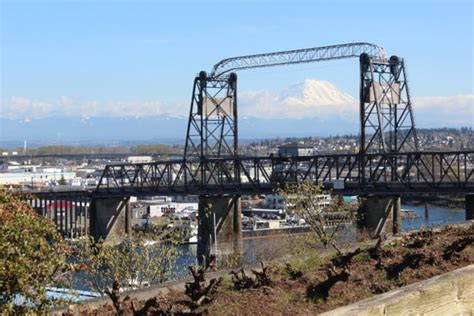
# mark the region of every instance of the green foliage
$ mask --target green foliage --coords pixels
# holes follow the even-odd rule
[[[369,251],[363,251],[353,257],[352,260],[352,261],[357,262],[363,262],[368,261],[370,260],[370,256],[368,252]]]
[[[474,245],[470,245],[466,247],[464,251],[464,253],[468,254],[469,256],[474,257]]]
[[[42,147],[28,149],[27,154],[32,155],[37,155],[46,154],[44,155],[53,154],[73,154],[110,153],[128,153],[129,149],[124,146],[77,146],[55,145],[51,145],[49,146],[40,146]],[[21,152],[20,148],[18,151]]]
[[[58,182],[59,185],[67,185],[67,181],[65,179],[63,175],[61,175],[61,177],[59,181]]]
[[[287,307],[296,303],[302,303],[301,300],[302,302],[301,296],[293,291],[285,288],[282,288],[282,289],[279,294],[278,299],[275,304],[276,304],[275,307],[279,310],[285,310]]]
[[[54,301],[46,298],[46,287],[61,284],[62,278],[71,268],[66,261],[69,251],[67,244],[57,230],[56,226],[49,220],[38,215],[24,202],[7,190],[0,187],[0,313],[24,313],[29,309],[45,312]],[[21,306],[14,306],[14,299],[23,298],[26,303]]]
[[[340,199],[336,198],[329,206],[325,208],[323,212],[320,206],[319,195],[330,193],[324,191],[321,185],[310,183],[300,183],[302,184],[288,185],[284,186],[275,192],[284,197],[289,211],[301,217],[309,227],[312,233],[304,240],[307,242],[314,239],[325,247],[332,246],[338,253],[342,253],[336,242],[337,235],[344,226],[343,220],[340,220],[335,226],[330,229],[326,228],[327,221],[324,214],[339,212],[341,218],[346,217],[352,217],[352,212],[353,208],[348,206]]]
[[[208,202],[206,202],[206,204],[204,206],[204,217],[208,219],[209,218],[211,217],[212,213],[212,203]]]
[[[168,146],[170,145],[160,144],[140,144],[142,145],[138,145],[130,147],[130,152],[134,154],[175,154],[178,152],[176,147]]]
[[[217,265],[219,269],[225,269],[236,268],[241,266],[243,261],[243,258],[241,254],[220,254],[218,258]]]
[[[231,275],[227,274],[226,274],[222,276],[222,280],[221,285],[222,283],[223,287],[229,290],[234,290],[232,279]]]
[[[305,273],[316,269],[322,266],[325,261],[320,255],[316,254],[311,254],[311,255],[304,257],[294,259],[290,261],[291,266],[295,269],[301,271]]]
[[[36,148],[29,148],[26,154],[33,155],[65,154],[100,154],[107,153],[128,154],[126,153],[135,154],[177,154],[179,150],[178,150],[177,146],[171,146],[163,144],[139,144],[131,147],[123,146],[78,146],[56,145],[43,146]],[[18,149],[19,152],[22,152],[22,149]]]
[[[112,245],[100,240],[96,242],[91,238],[86,238],[77,243],[74,256],[79,267],[85,274],[86,282],[97,291],[110,297],[116,306],[118,298],[114,293],[114,287],[126,290],[141,288],[166,281],[170,276],[173,270],[175,261],[178,255],[177,243],[182,239],[181,233],[162,231],[160,235],[155,235],[153,240],[149,240],[150,236],[139,233],[127,237],[120,245]]]

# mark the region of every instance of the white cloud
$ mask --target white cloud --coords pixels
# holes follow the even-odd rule
[[[461,95],[447,96],[415,97],[412,101],[417,125],[425,127],[432,126],[474,126],[474,94],[459,94]]]
[[[43,117],[47,116],[53,109],[53,105],[47,102],[39,100],[32,100],[25,97],[19,96],[13,96],[7,101],[2,103],[0,110],[0,117],[13,118],[27,120],[38,117]]]
[[[452,106],[459,106],[464,107],[468,106],[472,107],[474,103],[474,94],[458,94],[460,95],[448,96],[437,96],[419,97],[415,97],[412,102],[419,108],[431,108],[435,107],[442,108],[449,108],[452,110]]]
[[[163,114],[162,108],[160,102],[151,100],[147,101],[106,101],[90,100],[84,101],[62,96],[58,100],[48,101],[30,99],[22,96],[14,96],[3,100],[0,109],[0,117],[5,118],[25,121],[53,116],[81,117],[86,119],[92,117],[137,117],[154,116]]]
[[[359,113],[359,99],[342,91],[330,82],[315,80],[306,80],[293,86],[276,95],[271,90],[240,92],[240,112],[243,116],[266,118],[317,118],[325,120],[332,119],[339,119],[357,122]],[[415,116],[415,123],[419,126],[427,127],[446,126],[474,126],[474,94],[461,94],[452,96],[437,96],[417,97],[412,99]]]
[[[358,97],[354,97],[342,91],[330,82],[310,79],[296,84],[276,94],[270,90],[252,91],[239,91],[239,112],[242,117],[275,118],[317,118],[321,120],[341,120],[341,124],[358,121],[359,110]],[[2,100],[0,107],[0,117],[10,119],[26,121],[53,116],[79,117],[86,119],[93,117],[116,117],[131,118],[163,115],[186,118],[189,110],[189,103],[183,102],[163,106],[159,101],[153,100],[110,101],[96,100],[83,100],[63,96],[55,100],[40,100],[19,96],[14,96]],[[452,96],[437,96],[417,97],[412,99],[416,122],[417,126],[429,127],[434,126],[472,126],[474,122],[474,94],[461,94]]]

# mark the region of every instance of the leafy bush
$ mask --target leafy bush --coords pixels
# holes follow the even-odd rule
[[[178,253],[177,246],[182,237],[179,232],[162,231],[161,234],[154,235],[154,240],[150,240],[151,236],[140,233],[129,236],[119,245],[109,244],[101,240],[95,241],[90,237],[77,242],[75,246],[74,257],[77,265],[84,274],[84,279],[89,286],[111,299],[116,311],[120,313],[122,301],[120,295],[120,291],[142,288],[154,284],[164,282],[171,276]]]
[[[0,313],[19,313],[25,310],[30,309],[45,311],[54,302],[46,296],[46,287],[62,283],[61,278],[70,268],[66,261],[69,251],[67,244],[57,230],[56,226],[49,220],[38,215],[23,201],[4,188],[0,187]],[[15,306],[15,302],[23,302]]]
[[[341,198],[334,199],[329,205],[322,209],[318,200],[318,196],[322,194],[329,194],[329,191],[324,191],[322,186],[314,183],[300,183],[302,184],[285,185],[275,191],[285,199],[285,200],[290,211],[303,219],[310,229],[311,234],[307,236],[309,240],[314,239],[325,247],[332,246],[338,254],[342,253],[336,241],[337,234],[341,232],[344,227],[344,220],[353,218],[354,208],[344,203]],[[330,230],[326,228],[328,222],[325,215],[339,213],[339,218]]]
[[[176,154],[178,151],[176,147],[173,147],[168,145],[162,144],[142,144],[130,147],[130,152],[134,154]]]

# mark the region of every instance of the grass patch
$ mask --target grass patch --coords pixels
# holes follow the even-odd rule
[[[232,269],[237,268],[241,266],[243,260],[242,255],[237,255],[234,254],[230,255],[223,255],[219,256],[217,263],[218,270],[219,269]]]
[[[467,246],[464,250],[464,252],[468,255],[473,259],[474,259],[474,245],[471,245]]]
[[[387,280],[386,272],[381,270],[374,270],[376,271],[372,271],[371,275],[371,279],[376,282],[386,282]]]
[[[327,258],[323,258],[316,254],[314,254],[309,256],[292,260],[289,262],[292,266],[294,269],[302,271],[303,273],[307,272],[312,271],[323,265],[323,263],[327,261],[328,260]],[[284,270],[286,269],[282,269],[280,270]]]
[[[268,277],[272,280],[264,286],[236,290],[230,275],[225,275],[219,289],[215,292],[209,305],[199,307],[198,313],[210,315],[316,315],[334,308],[351,303],[416,282],[471,264],[474,259],[474,244],[464,244],[472,241],[474,227],[467,230],[463,229],[451,228],[441,232],[408,234],[401,240],[383,244],[374,252],[374,241],[359,246],[362,250],[346,253],[329,263],[337,254],[329,249],[317,250],[313,247],[308,247],[301,258],[283,258],[268,264]],[[457,254],[445,259],[446,248],[450,245]],[[232,264],[240,259],[235,256],[230,256],[221,261]],[[169,297],[171,303],[180,304],[182,298]],[[334,262],[347,262],[348,254],[354,256],[343,266]],[[413,243],[421,241],[422,247],[413,247]],[[430,258],[438,258],[436,264],[431,264]],[[284,259],[292,266],[288,268],[284,263]],[[249,277],[256,278],[249,273]]]
[[[211,306],[212,314],[217,315],[224,315],[228,313],[229,311],[229,305],[224,302],[213,302],[213,303]]]
[[[354,256],[352,259],[355,262],[361,262],[368,261],[370,260],[370,256],[368,252],[366,251],[364,251]]]
[[[221,285],[225,288],[230,289],[234,288],[233,287],[232,277],[230,275],[226,274],[227,275],[222,276],[222,280]]]

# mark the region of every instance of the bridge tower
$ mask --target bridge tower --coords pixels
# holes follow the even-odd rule
[[[412,151],[418,151],[418,143],[405,68],[404,61],[397,56],[393,56],[388,60],[376,59],[363,52],[360,56],[360,153],[392,153]]]
[[[392,56],[388,59],[377,59],[370,56],[366,53],[361,53],[360,58],[360,147],[361,161],[359,172],[363,185],[367,182],[366,166],[369,160],[365,154],[378,153],[418,152],[418,144],[412,107],[405,68],[404,61],[397,56]],[[365,220],[359,222],[362,228],[368,229],[373,238],[385,232],[400,233],[400,195],[386,197],[368,196],[362,204],[360,217]],[[392,157],[389,163],[392,169],[391,175],[392,180],[396,180],[396,173],[392,170],[398,166],[396,157]]]
[[[216,158],[233,157],[237,155],[238,140],[237,99],[237,75],[234,73],[224,76],[208,76],[205,71],[201,71],[194,81],[190,111],[187,130],[184,157],[185,160]]]
[[[194,81],[186,138],[184,157],[186,161],[200,161],[199,170],[192,170],[200,175],[201,183],[211,183],[220,177],[216,171],[208,169],[205,160],[219,158],[236,158],[238,153],[238,117],[236,104],[237,100],[237,75],[233,73],[217,76],[212,75],[208,76],[205,71],[201,71]],[[199,221],[197,258],[202,263],[213,252],[221,254],[241,253],[242,246],[240,195],[234,194],[232,195],[200,195],[199,200]],[[237,183],[240,175],[237,160],[231,159],[226,161],[227,169],[231,173],[227,175],[227,179],[232,179]]]

